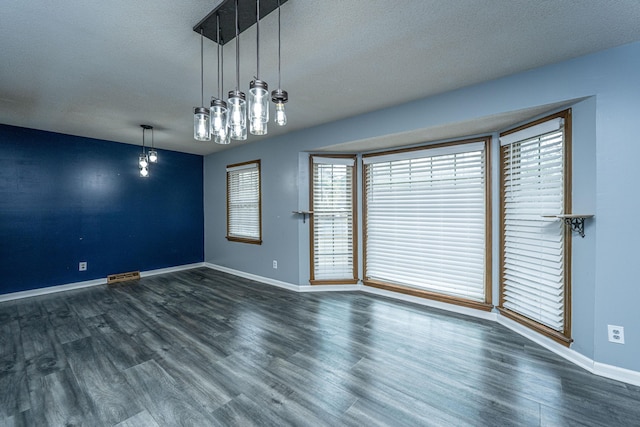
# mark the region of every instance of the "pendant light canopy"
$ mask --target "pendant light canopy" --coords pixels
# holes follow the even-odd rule
[[[203,81],[203,53],[202,40],[204,36],[217,43],[218,87],[217,97],[212,97],[210,108],[196,107],[194,118],[194,139],[206,141],[213,138],[216,143],[227,144],[232,140],[247,140],[247,130],[254,135],[267,135],[269,118],[269,97],[268,84],[260,78],[260,19],[278,8],[278,88],[271,93],[271,99],[275,104],[275,123],[281,127],[287,123],[284,105],[288,100],[288,93],[280,88],[281,60],[280,25],[280,6],[288,0],[257,0],[253,3],[249,0],[244,0],[240,6],[238,0],[223,0],[220,5],[199,22],[193,29],[201,34],[201,85],[204,98]],[[256,74],[254,80],[250,82],[248,97],[240,89],[240,59],[239,34],[254,24],[256,24]],[[220,49],[227,42],[235,38],[236,47],[236,76],[235,89],[228,92],[228,99],[226,103],[220,97],[224,82],[223,76],[224,68]],[[205,128],[209,130],[208,138],[204,132]]]
[[[204,31],[201,27],[200,31],[201,37],[201,106],[194,108],[194,139],[201,141],[208,141],[211,139],[210,130],[210,120],[209,109],[204,107],[204,76],[203,51]]]

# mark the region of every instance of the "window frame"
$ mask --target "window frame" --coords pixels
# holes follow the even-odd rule
[[[484,301],[478,301],[416,288],[408,286],[371,279],[367,277],[367,243],[368,239],[367,230],[367,190],[366,167],[362,168],[363,239],[363,285],[413,296],[490,312],[493,308],[492,301],[492,219],[491,184],[491,136],[482,136],[477,138],[457,140],[443,143],[438,143],[403,149],[391,150],[363,155],[363,158],[367,157],[398,154],[407,152],[437,149],[474,143],[482,142],[484,146],[484,204],[485,208],[484,215],[485,222],[484,245]]]
[[[505,199],[504,195],[505,177],[505,169],[500,162],[500,183],[499,190],[500,206],[499,281],[499,304],[497,308],[500,314],[533,330],[567,347],[572,343],[571,330],[572,310],[571,303],[572,295],[571,290],[572,286],[571,279],[572,237],[570,228],[563,225],[564,251],[564,263],[563,267],[564,293],[564,312],[563,331],[558,331],[521,314],[504,307],[505,299],[505,286],[503,278],[505,267]],[[564,205],[564,214],[571,212],[572,203],[572,132],[571,109],[566,109],[501,133],[501,137],[526,129],[557,118],[564,119],[563,142],[563,173],[564,195],[563,199]],[[504,147],[500,146],[500,160],[503,155]]]
[[[309,211],[314,212],[314,158],[353,159],[354,163],[351,167],[351,199],[352,221],[351,233],[352,235],[352,258],[353,262],[352,271],[352,277],[343,279],[332,279],[328,280],[322,279],[315,279],[315,243],[314,234],[316,221],[315,220],[315,213],[310,215],[309,221],[310,257],[310,285],[317,285],[356,284],[359,282],[358,273],[358,226],[357,203],[357,155],[349,154],[342,155],[338,154],[327,155],[323,154],[311,154],[309,157],[309,169],[310,173],[309,186]]]
[[[226,225],[227,223],[226,239],[229,241],[252,244],[261,245],[262,243],[262,201],[261,168],[261,159],[232,164],[226,166]],[[242,237],[230,234],[231,222],[230,179],[232,171],[229,171],[230,168],[236,168],[251,165],[255,163],[258,174],[258,224],[259,236],[256,238]]]

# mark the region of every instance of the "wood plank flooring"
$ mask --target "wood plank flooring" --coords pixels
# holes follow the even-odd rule
[[[0,303],[0,426],[448,426],[640,426],[640,388],[595,376],[497,324],[362,293],[295,293],[204,268],[200,268],[112,286],[104,286]]]

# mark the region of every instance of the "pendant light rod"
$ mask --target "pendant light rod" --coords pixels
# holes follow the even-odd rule
[[[221,41],[220,32],[220,19],[219,12],[216,16],[217,20],[217,33],[219,42],[217,44],[217,56],[218,78],[218,89],[218,99],[221,99],[221,88],[222,84],[221,77],[221,68],[220,46],[221,44],[220,39]]]
[[[240,72],[239,61],[239,29],[238,6],[238,0],[235,0],[235,19],[236,41],[236,88],[235,86],[236,91],[239,91],[239,76]]]
[[[204,106],[204,73],[203,68],[204,70],[203,61],[203,50],[204,36],[204,32],[203,28],[200,29],[201,37],[201,106]]]
[[[278,0],[278,55],[278,87],[280,90],[281,86],[281,19],[280,0]]]
[[[257,0],[256,5],[256,45],[257,59],[256,76],[256,80],[259,80],[260,70],[260,30],[259,26],[260,18],[260,0]]]

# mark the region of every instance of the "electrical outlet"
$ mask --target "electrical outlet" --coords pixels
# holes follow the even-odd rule
[[[87,269],[87,262],[79,262],[79,271],[86,271]]]
[[[273,269],[277,269],[278,267],[278,265],[277,260],[273,260]]]
[[[612,325],[608,325],[608,338],[609,342],[620,343],[618,344],[623,344],[625,343],[624,336],[624,327],[620,326]]]

